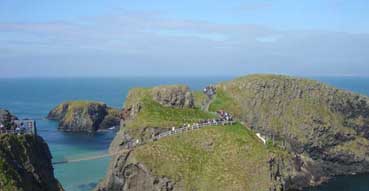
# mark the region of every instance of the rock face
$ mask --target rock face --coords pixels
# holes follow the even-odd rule
[[[144,112],[146,105],[144,103],[146,99],[152,100],[157,103],[165,107],[181,109],[194,107],[194,99],[188,87],[181,85],[175,85],[171,86],[158,86],[151,89],[136,88],[131,90],[128,95],[121,113],[122,122],[121,123],[121,129],[117,134],[110,147],[110,153],[114,154],[121,151],[120,155],[113,155],[107,175],[104,181],[95,189],[99,191],[131,191],[149,191],[153,190],[162,191],[170,191],[175,190],[174,185],[175,183],[168,178],[164,177],[158,177],[154,175],[142,164],[135,162],[135,158],[130,152],[122,152],[123,149],[126,145],[135,140],[138,139],[144,142],[148,140],[153,135],[165,131],[159,127],[154,127],[149,125],[143,128],[138,128],[139,134],[133,134],[125,129],[125,123],[134,121],[137,116],[140,112]]]
[[[312,186],[317,185],[334,175],[346,175],[369,172],[369,142],[368,138],[369,124],[369,101],[368,97],[337,89],[315,81],[274,75],[252,75],[217,85],[217,90],[223,94],[214,101],[219,105],[214,105],[213,110],[224,109],[231,112],[255,130],[270,138],[274,138],[276,142],[298,156],[302,162],[300,166],[301,171],[308,172],[303,176],[297,176],[291,181],[285,181],[289,188],[299,189],[304,186]]]
[[[70,102],[62,103],[49,112],[47,118],[51,120],[55,120],[59,121],[59,129],[63,131],[70,132],[84,132],[93,133],[100,129],[106,129],[115,126],[119,126],[120,120],[120,115],[118,110],[110,108],[105,104],[97,102],[77,101],[72,101]]]
[[[0,191],[36,191],[34,190],[43,191],[62,191],[63,189],[54,176],[51,160],[51,155],[48,147],[41,137],[35,137],[31,135],[0,135]]]
[[[52,157],[47,144],[40,136],[26,135],[0,134],[0,191],[64,191],[57,179],[55,179],[52,164]],[[0,110],[0,122],[4,124],[13,124],[13,121],[18,118],[6,110]]]
[[[144,165],[139,163],[135,163],[135,158],[131,156],[130,151],[121,155],[114,159],[117,163],[115,163],[115,168],[109,170],[115,173],[113,177],[107,179],[96,188],[96,191],[170,191],[174,190],[174,183],[169,179],[165,177],[157,177],[150,172]]]
[[[15,124],[14,125],[14,120],[17,120],[17,117],[11,114],[8,110],[2,109],[0,109],[0,124],[2,124],[8,129],[13,128]]]
[[[164,86],[154,87],[152,90],[152,95],[154,100],[165,106],[181,108],[187,107],[190,108],[194,107],[194,100],[191,92],[190,92],[188,87],[183,85],[175,85],[171,86]]]

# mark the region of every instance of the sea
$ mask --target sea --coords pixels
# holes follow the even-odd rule
[[[166,84],[186,84],[195,90],[199,90],[208,85],[231,79],[234,77],[128,77],[124,78],[48,78],[0,79],[0,108],[7,109],[20,118],[30,118],[36,120],[39,135],[43,137],[48,144],[53,156],[53,161],[62,161],[66,159],[77,159],[106,154],[110,144],[115,135],[115,131],[102,132],[94,135],[89,135],[81,133],[64,133],[57,130],[58,123],[45,119],[49,111],[58,104],[70,100],[84,100],[101,101],[114,108],[122,108],[124,101],[129,89],[136,87],[147,87]],[[53,165],[56,178],[61,182],[66,191],[91,191],[106,174],[110,158],[106,158],[70,163]],[[306,189],[305,191],[369,191],[369,175],[358,175],[356,176],[345,176],[333,178],[330,182],[319,187]],[[329,84],[344,89],[350,90],[362,94],[369,95],[369,77],[309,77]]]

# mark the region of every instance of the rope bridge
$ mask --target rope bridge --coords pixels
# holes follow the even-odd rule
[[[120,154],[131,151],[127,149],[125,149],[118,152],[110,154],[104,154],[92,156],[85,157],[81,158],[73,159],[67,159],[54,162],[51,164],[56,165],[70,163],[76,163],[85,161],[89,161],[94,160],[101,159],[114,156]]]

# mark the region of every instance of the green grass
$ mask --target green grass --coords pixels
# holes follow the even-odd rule
[[[162,105],[156,102],[146,95],[141,101],[142,105],[142,110],[140,111],[135,119],[127,123],[127,128],[153,127],[167,128],[171,128],[172,126],[176,126],[180,125],[184,123],[195,122],[201,119],[207,119],[216,117],[212,114],[204,112],[197,108],[183,108],[181,109],[162,106]]]
[[[68,104],[70,109],[84,108],[88,106],[88,105],[95,104],[102,105],[105,103],[93,101],[79,100],[75,100],[77,101],[69,101],[61,104],[57,106],[57,110],[62,110],[63,106],[63,105]]]
[[[269,149],[258,140],[252,132],[241,125],[237,124],[232,126],[217,126],[209,127],[175,136],[162,139],[156,142],[145,145],[136,149],[133,154],[137,160],[145,164],[156,176],[165,176],[182,183],[185,190],[241,190],[246,191],[263,190],[267,190],[271,184],[267,162],[271,156],[283,152],[273,147]]]
[[[241,109],[238,103],[223,90],[221,89],[217,89],[217,93],[214,97],[209,107],[209,111],[213,111],[214,112],[220,110],[224,110],[228,112],[230,112],[234,115],[239,115],[241,111]]]
[[[278,75],[248,75],[250,76],[241,77],[234,80],[221,83],[217,87],[217,94],[214,100],[210,106],[211,111],[223,109],[231,113],[239,119],[256,127],[262,127],[267,129],[277,135],[284,135],[288,134],[296,138],[302,143],[307,143],[311,137],[309,137],[314,129],[327,130],[331,127],[331,132],[345,132],[353,135],[354,130],[344,127],[343,116],[331,110],[327,100],[327,93],[332,92],[332,88],[326,85],[313,80],[304,79]],[[345,92],[338,90],[334,96],[347,96]],[[316,144],[324,145],[328,139],[320,139]],[[316,122],[321,120],[321,123]]]
[[[125,107],[128,107],[132,105],[140,105],[141,109],[134,119],[126,122],[124,130],[134,137],[138,137],[144,128],[171,128],[174,126],[179,126],[185,123],[197,122],[201,119],[205,119],[214,118],[215,116],[214,114],[202,111],[200,108],[175,108],[161,105],[161,104],[153,100],[152,95],[152,89],[144,88],[135,88],[130,91],[125,103]]]
[[[203,92],[199,91],[195,91],[193,92],[192,93],[192,94],[194,98],[195,107],[198,108],[202,108],[203,105],[202,104],[208,99],[206,95]]]

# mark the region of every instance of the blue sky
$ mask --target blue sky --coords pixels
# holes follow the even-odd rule
[[[369,1],[365,0],[346,1],[340,0],[312,0],[306,1],[284,0],[245,1],[235,0],[221,1],[209,0],[199,1],[188,0],[183,2],[164,0],[138,0],[134,1],[116,0],[97,1],[77,0],[49,1],[45,0],[0,0],[0,77],[47,77],[92,76],[135,76],[218,75],[241,75],[251,73],[280,73],[296,75],[340,75],[369,76]]]

